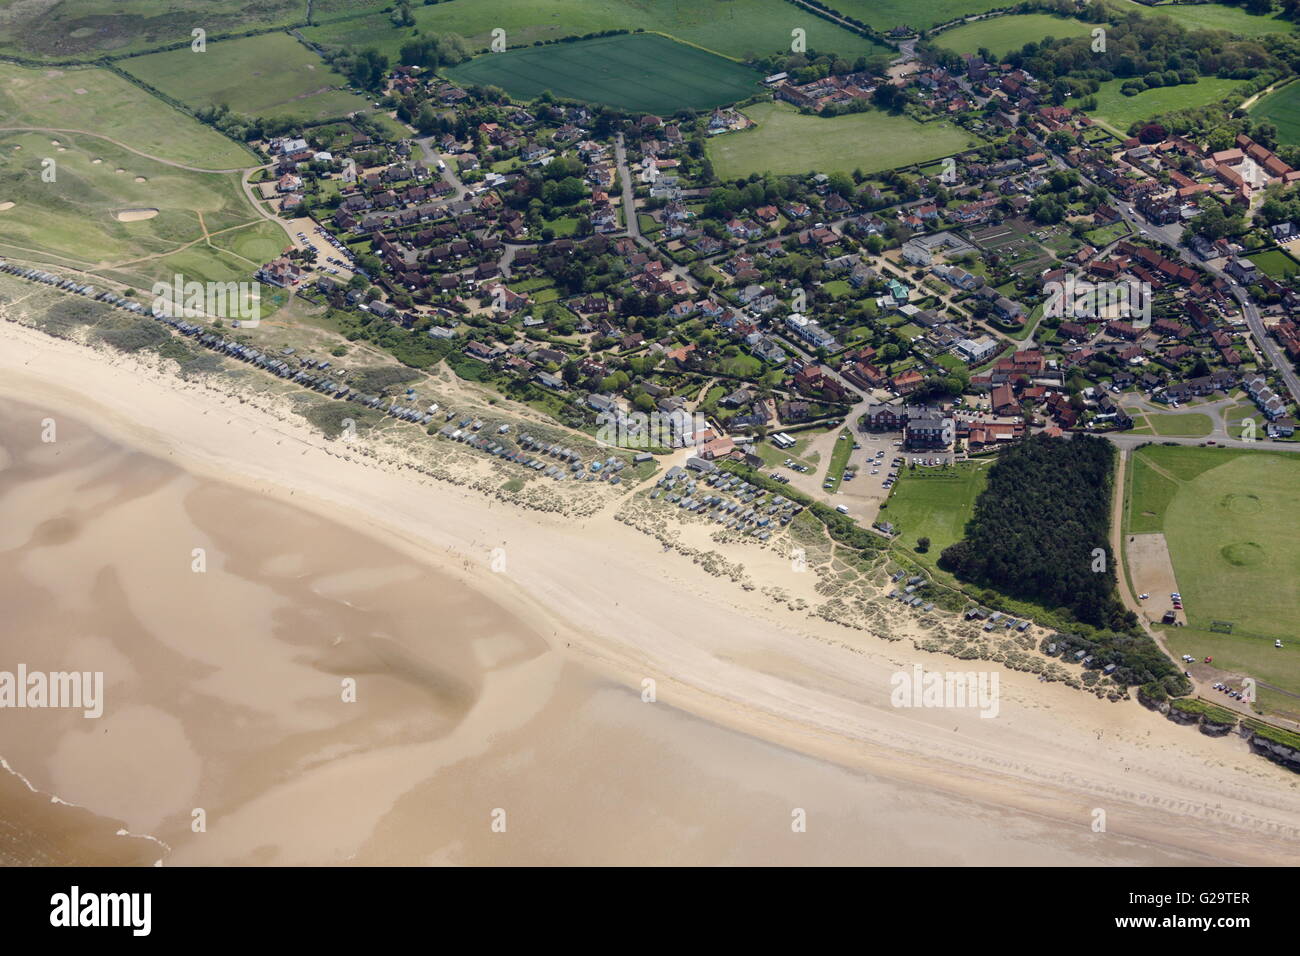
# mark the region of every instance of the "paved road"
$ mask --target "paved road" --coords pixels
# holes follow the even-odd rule
[[[1167,436],[1139,435],[1123,432],[1101,433],[1101,435],[1121,449],[1129,450],[1144,444],[1171,444],[1191,446],[1197,446],[1207,443],[1207,438]],[[1224,447],[1296,453],[1300,451],[1300,443],[1282,442],[1267,440],[1246,441],[1228,438],[1214,438],[1216,447]]]
[[[445,167],[441,175],[442,179],[453,187],[454,192],[450,199],[445,201],[455,202],[463,200],[469,191],[468,187],[462,182],[455,170],[454,159],[453,155],[441,153],[435,144],[432,135],[414,140],[421,149],[425,157],[433,157],[432,161],[435,167],[437,162],[442,161]]]

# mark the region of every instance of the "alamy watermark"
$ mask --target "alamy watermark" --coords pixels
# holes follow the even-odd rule
[[[597,417],[596,441],[610,447],[647,449],[697,446],[713,436],[706,416],[700,413],[692,413],[681,410],[670,412],[602,411]]]
[[[892,692],[890,701],[895,708],[914,707],[956,709],[978,709],[982,718],[995,718],[999,711],[999,674],[995,672],[925,672],[920,665],[913,665],[911,671],[897,671],[891,677]]]
[[[171,283],[163,281],[155,282],[151,290],[154,300],[152,307],[154,314],[174,318],[187,318],[202,319],[223,317],[238,320],[241,328],[256,327],[260,322],[261,313],[260,296],[260,284],[256,282],[202,282],[195,280],[186,281],[183,275],[175,274]]]
[[[1056,318],[1127,319],[1135,328],[1150,325],[1152,290],[1149,283],[1134,280],[1094,283],[1067,276],[1063,281],[1053,280],[1043,285],[1047,296],[1044,306],[1044,316]]]
[[[0,671],[0,708],[35,709],[82,709],[84,718],[99,718],[103,712],[103,672],[53,672],[29,671],[26,664],[19,664],[16,672]]]

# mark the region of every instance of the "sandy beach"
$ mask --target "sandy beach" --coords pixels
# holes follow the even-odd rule
[[[0,644],[4,667],[26,655],[46,667],[91,667],[115,674],[104,719],[30,712],[0,716],[0,756],[31,785],[0,790],[4,805],[37,807],[35,790],[78,806],[39,807],[84,834],[91,813],[103,823],[84,855],[110,853],[117,829],[124,862],[211,863],[523,863],[1288,864],[1300,854],[1300,781],[1232,739],[1211,739],[1127,702],[1110,703],[1027,674],[915,650],[788,610],[700,569],[603,511],[578,521],[522,509],[373,460],[199,383],[179,381],[124,356],[103,354],[0,321],[0,393],[4,406],[0,548],[13,615]],[[999,669],[1000,714],[890,706],[891,674],[917,663],[931,670]],[[76,840],[25,849],[15,837],[0,840],[10,859],[77,853]],[[338,704],[340,679],[357,678],[357,703]],[[55,419],[59,441],[40,443],[40,422]],[[209,570],[191,571],[191,549],[205,548]],[[791,832],[792,812],[806,811],[807,833]],[[506,833],[490,829],[496,809],[507,811]],[[206,833],[191,830],[197,807],[206,810]],[[656,702],[641,700],[645,679],[655,681]]]

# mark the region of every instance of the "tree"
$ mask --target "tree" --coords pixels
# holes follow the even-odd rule
[[[931,543],[930,537],[923,536],[917,539],[917,547],[916,549],[918,553],[925,553],[929,550]]]

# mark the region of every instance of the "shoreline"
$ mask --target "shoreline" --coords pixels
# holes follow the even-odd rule
[[[930,670],[965,669],[955,659],[764,605],[730,582],[711,578],[645,535],[616,521],[610,507],[577,522],[507,504],[361,456],[295,422],[283,421],[212,388],[149,371],[129,357],[103,354],[7,321],[0,325],[0,394],[86,421],[108,436],[201,475],[275,498],[383,541],[519,615],[567,658],[638,692],[644,677],[656,679],[660,701],[747,735],[851,769],[1086,828],[1093,807],[1111,807],[1112,835],[1187,853],[1209,862],[1282,863],[1300,848],[1300,799],[1293,776],[1249,754],[1244,742],[1219,742],[1173,725],[1130,702],[1116,705],[1018,672],[1003,669],[1003,719],[984,721],[975,714],[889,708],[889,674],[918,662]],[[495,575],[488,566],[492,547],[506,548],[507,572]],[[1213,783],[1212,774],[1246,776],[1251,781]]]

